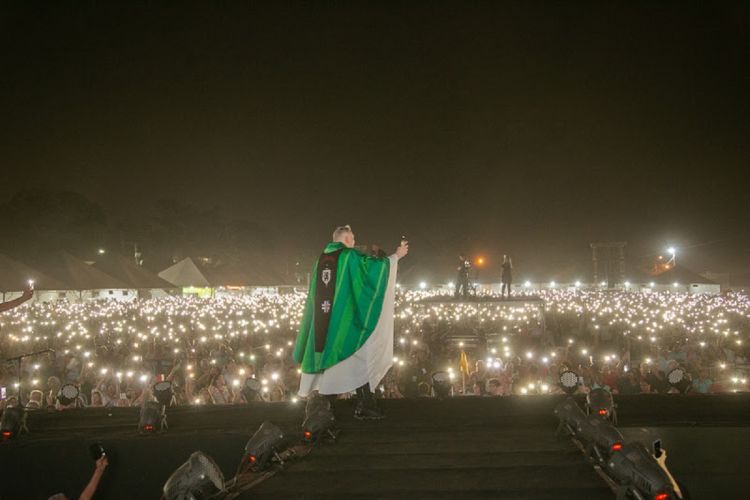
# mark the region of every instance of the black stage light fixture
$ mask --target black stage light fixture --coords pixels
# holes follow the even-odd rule
[[[445,399],[451,396],[452,385],[450,375],[447,371],[439,371],[432,374],[432,387],[436,397],[439,399]]]
[[[308,415],[303,423],[303,437],[306,442],[311,443],[316,442],[322,439],[327,438],[333,441],[337,438],[338,432],[334,427],[335,419],[332,410],[321,407],[315,411]]]
[[[58,400],[62,406],[67,406],[73,403],[77,402],[80,394],[79,388],[72,384],[64,384],[61,388],[57,396]]]
[[[572,394],[576,392],[579,384],[579,378],[578,374],[570,370],[566,370],[560,374],[559,380],[562,390],[568,394]]]
[[[262,389],[262,385],[260,381],[252,377],[247,377],[243,385],[242,393],[247,403],[249,402],[258,400],[258,395]]]
[[[166,407],[171,406],[174,396],[173,387],[172,382],[168,381],[162,381],[154,384],[153,389],[153,394],[154,396],[160,404]]]
[[[198,451],[191,454],[190,458],[171,475],[163,486],[163,499],[168,500],[199,500],[213,498],[226,491],[225,479],[218,465],[207,455],[202,452]]]
[[[580,422],[586,419],[586,415],[583,411],[573,399],[569,397],[555,407],[554,412],[560,422],[557,431],[558,433],[565,431],[568,435],[575,436],[577,432]]]
[[[578,432],[577,437],[586,444],[586,454],[599,465],[604,465],[613,454],[622,450],[624,439],[621,433],[607,420],[602,419],[600,416],[593,414],[587,416],[583,421],[579,422]]]
[[[616,412],[612,394],[608,390],[601,388],[596,388],[589,392],[586,397],[588,413],[594,414],[604,419],[611,419],[616,424]]]
[[[0,419],[0,437],[3,441],[11,439],[16,437],[23,432],[28,432],[26,425],[26,412],[24,408],[19,406],[6,407]]]
[[[246,444],[243,458],[243,462],[240,466],[240,470],[249,467],[255,470],[262,470],[267,466],[272,458],[277,458],[279,462],[282,462],[278,454],[279,449],[285,442],[285,433],[277,426],[269,421],[264,421]]]
[[[614,478],[629,495],[640,500],[669,500],[678,498],[674,490],[673,484],[664,469],[659,465],[654,457],[641,442],[633,442],[623,445],[618,453],[612,454],[608,461],[607,470],[610,476]]]
[[[670,385],[678,390],[681,394],[685,394],[691,387],[692,383],[685,371],[681,368],[677,367],[670,371],[667,376],[668,381]]]
[[[139,419],[138,429],[141,434],[164,430],[167,426],[166,422],[165,407],[161,403],[153,401],[148,401],[142,406]]]

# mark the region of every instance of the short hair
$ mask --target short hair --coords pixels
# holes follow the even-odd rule
[[[332,236],[332,241],[340,241],[346,233],[351,233],[352,231],[351,227],[348,225],[343,225],[345,226],[340,226],[335,229]]]

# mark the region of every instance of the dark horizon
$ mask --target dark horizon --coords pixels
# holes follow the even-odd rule
[[[403,5],[329,3],[171,5],[155,2],[80,6],[27,3],[4,7],[0,21],[4,47],[0,57],[0,103],[5,131],[0,137],[3,171],[0,204],[20,191],[36,188],[77,191],[103,208],[111,219],[136,227],[161,199],[170,199],[206,210],[217,206],[230,219],[252,223],[274,243],[268,258],[285,262],[318,253],[336,225],[351,223],[361,243],[378,243],[390,252],[403,233],[411,238],[414,272],[443,276],[460,250],[493,262],[507,252],[520,268],[548,275],[556,269],[588,270],[591,241],[626,241],[630,266],[653,257],[672,245],[678,248],[681,262],[697,271],[750,271],[746,176],[750,155],[750,94],[750,6],[741,2],[568,2],[413,2]],[[10,224],[2,239],[14,237]]]

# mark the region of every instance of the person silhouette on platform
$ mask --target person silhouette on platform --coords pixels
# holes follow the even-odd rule
[[[471,268],[471,264],[469,260],[465,258],[463,254],[459,254],[459,265],[457,268],[458,273],[457,276],[457,281],[455,291],[455,298],[457,299],[462,293],[464,299],[468,299],[469,279],[469,275]]]
[[[502,271],[502,275],[501,279],[502,283],[501,288],[501,299],[505,296],[507,290],[507,298],[509,299],[511,294],[512,272],[512,261],[508,255],[503,255]]]

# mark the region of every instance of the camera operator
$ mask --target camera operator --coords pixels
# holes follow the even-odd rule
[[[469,260],[465,258],[463,254],[460,254],[458,258],[459,262],[456,286],[455,291],[455,298],[458,298],[462,293],[465,300],[468,296],[469,280],[469,275],[471,268],[471,264]]]

